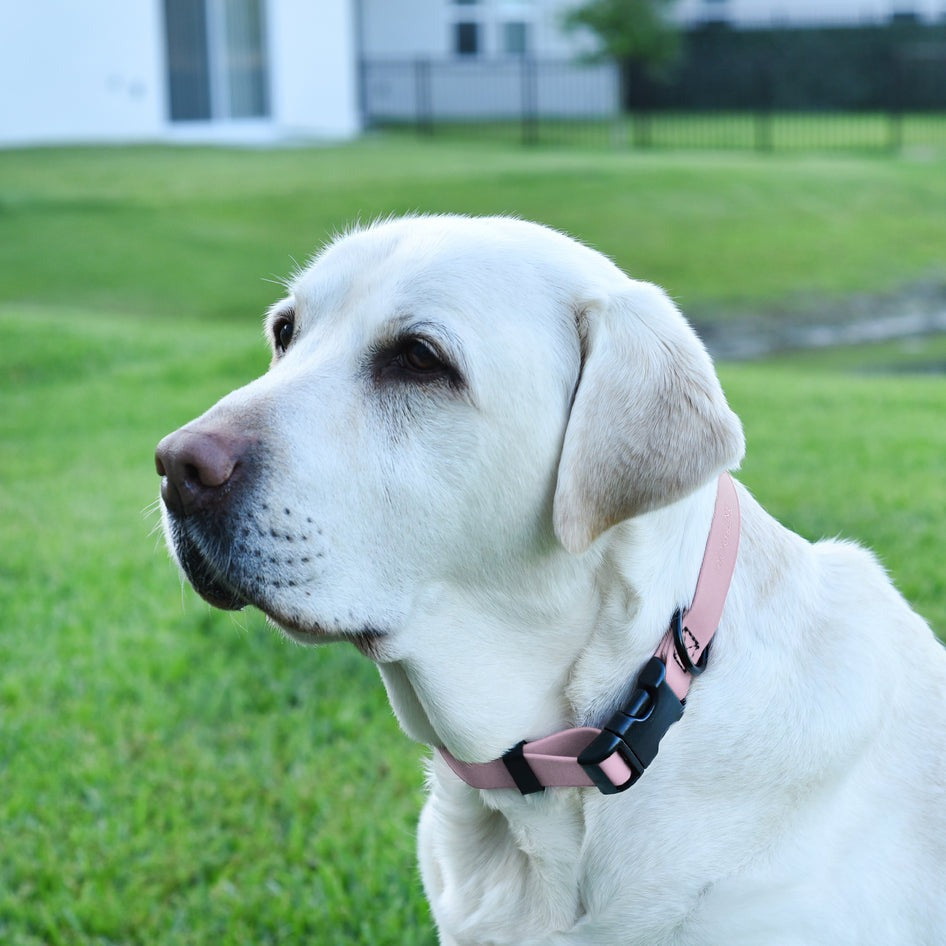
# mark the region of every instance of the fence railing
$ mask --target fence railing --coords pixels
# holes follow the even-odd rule
[[[761,151],[801,148],[900,149],[906,147],[946,147],[946,27],[785,30],[698,30],[686,35],[681,61],[662,81],[622,73],[616,65],[530,58],[387,61],[367,61],[362,64],[363,109],[367,125],[414,128],[418,133],[517,139],[527,144],[580,144],[610,147],[662,147],[749,148]]]
[[[609,120],[620,113],[620,87],[618,71],[612,64],[583,64],[571,61],[550,61],[523,57],[515,59],[489,60],[480,59],[391,61],[366,61],[362,67],[363,108],[368,125],[413,125],[420,133],[429,134],[439,126],[506,124],[517,128],[525,142],[538,141],[539,125],[551,121],[595,123]]]

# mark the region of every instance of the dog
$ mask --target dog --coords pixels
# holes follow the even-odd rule
[[[710,649],[655,651],[695,594],[711,550],[719,491],[744,454],[744,436],[700,340],[661,288],[629,278],[606,257],[554,230],[515,219],[432,216],[381,221],[332,240],[295,278],[265,320],[273,355],[271,369],[159,443],[156,454],[167,540],[185,576],[211,605],[230,610],[253,604],[296,641],[314,644],[347,640],[376,662],[397,718],[407,735],[434,748],[418,843],[422,878],[442,944],[630,945],[946,944],[946,651],[901,597],[870,553],[842,540],[810,543],[780,526],[736,483],[739,522],[724,543],[735,556]],[[525,742],[571,728],[610,736],[609,721],[621,707],[635,732],[667,686],[663,673],[676,661],[687,671],[687,693],[659,700],[681,717],[654,734],[660,751],[621,785],[535,786]],[[456,773],[494,766],[497,758],[513,776],[511,787],[477,788]],[[615,736],[621,761],[634,754]]]

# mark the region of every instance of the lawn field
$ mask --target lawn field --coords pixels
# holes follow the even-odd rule
[[[0,604],[0,942],[7,946],[207,946],[219,944],[435,944],[414,859],[414,825],[422,800],[424,750],[400,735],[373,665],[346,646],[307,650],[281,640],[254,611],[228,615],[210,609],[182,584],[156,531],[154,444],[220,396],[266,369],[259,314],[280,292],[276,281],[333,231],[355,219],[408,210],[512,212],[548,221],[578,234],[698,308],[747,311],[790,297],[889,289],[943,272],[945,176],[941,167],[890,158],[612,157],[371,141],[353,148],[272,152],[136,149],[0,152]],[[808,538],[841,535],[871,544],[911,602],[942,633],[946,626],[946,375],[925,370],[946,361],[946,343],[933,341],[720,366],[723,383],[747,430],[748,452],[741,478],[771,512]]]
[[[177,150],[156,148],[47,150],[0,153],[0,300],[89,306],[129,314],[233,318],[262,310],[279,290],[272,286],[334,233],[356,221],[407,212],[510,213],[558,227],[604,251],[630,273],[663,284],[688,311],[712,306],[715,316],[806,296],[888,291],[909,282],[931,278],[946,282],[946,178],[941,161],[880,157],[728,154],[720,152],[601,154],[433,141],[371,139],[350,147],[272,151]]]

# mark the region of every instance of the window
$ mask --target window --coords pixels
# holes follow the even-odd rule
[[[527,23],[519,21],[510,21],[502,24],[502,48],[504,55],[523,56],[529,52],[529,31]]]
[[[459,55],[477,55],[480,50],[480,31],[479,24],[474,22],[457,22],[454,27],[454,52]]]
[[[223,106],[230,118],[262,117],[268,114],[267,69],[263,23],[263,0],[226,0],[223,11],[222,38],[224,42],[223,67],[227,89]]]
[[[171,120],[178,121],[210,119],[210,90],[209,64],[207,54],[207,33],[206,10],[203,4],[194,5],[185,0],[165,0],[164,6],[168,69],[168,82]]]
[[[269,114],[268,75],[265,35],[264,0],[164,0],[164,9],[167,50],[170,115],[172,121],[204,120],[265,117]]]

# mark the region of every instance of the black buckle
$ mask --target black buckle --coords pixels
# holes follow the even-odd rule
[[[689,630],[684,628],[682,622],[682,612],[678,609],[671,620],[671,628],[675,652],[682,669],[695,677],[703,673],[706,667],[711,641],[703,650],[697,662],[693,663],[690,653],[686,645],[685,633],[693,637]]]
[[[683,705],[666,681],[666,665],[655,655],[644,666],[638,676],[633,692],[624,706],[613,715],[601,732],[582,752],[577,761],[603,794],[612,794],[624,791],[636,782],[656,756],[660,741],[671,725],[680,719],[683,713]],[[599,767],[617,751],[633,773],[622,785],[615,785]]]

